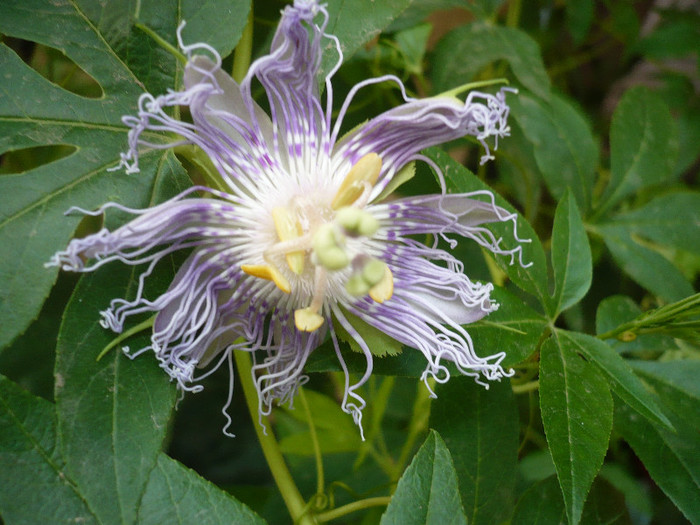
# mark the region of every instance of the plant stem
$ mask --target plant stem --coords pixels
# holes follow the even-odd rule
[[[166,41],[161,37],[153,30],[147,26],[139,22],[137,22],[133,25],[153,39],[156,43],[175,57],[179,61],[183,64],[186,64],[187,58],[183,53]]]
[[[391,497],[387,496],[381,497],[369,498],[357,501],[329,511],[319,514],[317,518],[319,522],[326,522],[356,511],[372,507],[373,506],[385,506],[389,504]]]
[[[153,326],[156,316],[152,316],[152,317],[122,333],[111,341],[108,345],[106,345],[96,358],[96,361],[100,361],[110,350],[131,336],[136,334]]]
[[[533,391],[539,389],[539,380],[534,380],[536,381],[531,381],[527,383],[521,384],[517,384],[511,385],[512,391],[516,394],[524,393]]]
[[[315,425],[313,421],[311,412],[304,390],[301,386],[298,391],[298,394],[308,422],[310,435],[315,458],[317,473],[317,494],[323,494],[325,486],[323,461]]]
[[[511,27],[518,27],[522,7],[521,0],[512,0],[509,3],[506,18],[506,26]]]
[[[259,413],[258,404],[258,393],[253,378],[251,358],[248,352],[242,351],[234,351],[234,356],[239,376],[242,386],[247,406],[253,420],[253,425],[265,457],[276,484],[295,524],[302,525],[312,525],[316,523],[315,519],[306,513],[306,504],[294,482],[285,462],[266,416],[260,416],[260,424],[255,423],[256,417]]]

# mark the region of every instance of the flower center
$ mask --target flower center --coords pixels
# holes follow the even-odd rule
[[[274,208],[271,214],[278,241],[263,253],[265,264],[241,265],[242,271],[252,276],[272,281],[283,293],[291,293],[292,289],[290,282],[274,261],[282,254],[290,271],[296,275],[302,275],[308,262],[313,265],[313,292],[310,303],[307,307],[296,309],[294,314],[296,329],[309,332],[315,331],[323,325],[324,319],[321,313],[328,287],[329,274],[351,267],[351,272],[345,283],[345,288],[352,296],[363,296],[369,294],[372,299],[381,303],[393,295],[393,275],[384,262],[364,254],[352,255],[346,246],[350,238],[371,238],[379,228],[379,223],[373,215],[364,209],[381,170],[381,159],[376,153],[370,153],[361,158],[351,169],[341,184],[330,204],[325,206],[305,196],[293,197],[287,205]]]

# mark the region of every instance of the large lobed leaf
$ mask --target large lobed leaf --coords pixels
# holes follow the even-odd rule
[[[133,4],[115,0],[106,2],[29,0],[24,2],[0,2],[0,33],[40,43],[60,50],[99,83],[104,95],[98,99],[88,99],[69,92],[43,78],[25,64],[6,45],[0,45],[0,68],[3,72],[3,92],[0,98],[0,153],[44,145],[68,145],[77,148],[72,155],[20,174],[6,175],[0,178],[0,193],[11,198],[3,198],[0,209],[0,279],[4,284],[0,297],[0,349],[22,332],[36,315],[59,270],[43,268],[53,253],[65,246],[78,222],[78,217],[62,217],[72,205],[92,209],[109,200],[133,207],[145,206],[163,153],[144,153],[140,174],[128,176],[120,172],[106,172],[107,168],[115,166],[126,145],[126,128],[121,122],[122,115],[135,113],[137,100],[145,87],[158,94],[177,84],[176,61],[134,25],[136,20],[174,39],[174,32],[183,15],[192,14],[193,24],[184,35],[192,41],[211,41],[224,51],[230,51],[240,35],[240,24],[229,23],[239,15],[237,7],[246,7],[249,2],[212,1],[197,8],[194,1],[143,3],[136,14]]]
[[[671,429],[672,425],[664,412],[659,406],[655,398],[644,386],[624,359],[605,343],[595,338],[585,334],[560,330],[557,335],[566,340],[568,345],[587,359],[597,365],[601,373],[606,376],[614,392],[632,408],[653,423]]]
[[[352,56],[362,45],[374,38],[411,4],[411,0],[390,0],[379,2],[367,2],[363,0],[332,0],[326,3],[329,14],[329,20],[326,32],[336,36],[340,42],[340,49],[345,60]],[[330,40],[326,46],[323,61],[323,71],[327,73],[335,64],[338,59],[334,44]]]

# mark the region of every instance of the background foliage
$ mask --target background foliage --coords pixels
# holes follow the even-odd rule
[[[700,198],[698,175],[700,148],[700,14],[693,2],[609,1],[395,0],[379,2],[331,0],[329,29],[339,37],[347,60],[334,81],[340,95],[364,77],[392,72],[403,78],[414,95],[429,96],[470,81],[504,76],[520,93],[510,97],[512,136],[500,143],[496,161],[474,172],[480,152],[465,139],[425,152],[443,168],[451,191],[495,188],[500,206],[520,211],[520,232],[533,239],[524,252],[531,268],[510,267],[463,242],[457,249],[471,277],[495,281],[500,310],[470,327],[477,351],[488,354],[503,350],[517,375],[486,390],[459,376],[437,387],[438,400],[430,401],[418,377],[423,368],[420,355],[410,349],[376,361],[376,373],[364,389],[366,442],[338,407],[339,369],[327,347],[316,350],[307,367],[311,379],[303,397],[309,411],[282,407],[273,412],[273,428],[298,487],[321,521],[340,515],[344,505],[394,495],[336,520],[351,523],[700,523],[700,297],[696,293],[700,272]],[[143,28],[174,44],[177,24],[186,18],[185,42],[207,41],[228,57],[241,36],[250,5],[244,0],[175,1],[9,0],[0,3],[0,196],[0,514],[5,523],[282,523],[290,521],[261,453],[239,389],[233,404],[235,440],[220,434],[228,381],[225,371],[209,379],[204,393],[184,398],[175,412],[176,391],[150,357],[130,361],[116,350],[98,362],[94,358],[112,337],[96,323],[111,298],[134,293],[133,269],[114,265],[78,279],[42,265],[75,234],[94,230],[98,224],[63,214],[72,205],[93,209],[108,200],[140,208],[171,197],[189,184],[186,169],[171,152],[146,152],[138,176],[108,171],[127,144],[121,115],[132,113],[143,89],[156,94],[179,85],[182,73],[175,61]],[[371,88],[349,115],[357,123],[400,102],[397,91],[382,85]],[[255,1],[254,55],[265,52],[282,3]],[[419,166],[417,176],[401,190],[412,193],[435,192],[435,181],[427,168]],[[317,488],[310,428],[316,429],[326,480]],[[152,292],[167,285],[178,262],[158,270]],[[351,371],[360,372],[365,365],[347,349]]]

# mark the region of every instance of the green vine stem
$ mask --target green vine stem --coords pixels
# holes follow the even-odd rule
[[[150,328],[154,325],[156,315],[122,333],[103,348],[96,358],[96,361],[100,361],[111,349],[118,345],[123,341],[136,334]]]
[[[375,506],[387,506],[392,498],[388,496],[376,497],[357,501],[317,515],[317,520],[322,523],[330,521],[356,511],[361,510]]]
[[[304,525],[313,525],[317,522],[311,515],[307,514],[306,504],[292,478],[268,420],[264,416],[260,416],[260,424],[257,423],[259,413],[258,404],[258,393],[254,383],[251,358],[248,352],[242,351],[234,351],[233,353],[240,380],[242,385],[247,406],[252,418],[255,431],[272,475],[290,514],[295,524]]]
[[[309,427],[310,436],[315,459],[317,474],[317,494],[321,496],[324,492],[325,485],[323,461],[315,425],[312,418],[312,414],[303,388],[299,387],[298,393]]]
[[[147,26],[139,22],[135,22],[134,26],[146,34],[150,37],[160,46],[174,56],[177,60],[183,64],[186,64],[187,58],[184,54],[161,37],[153,30]]]

